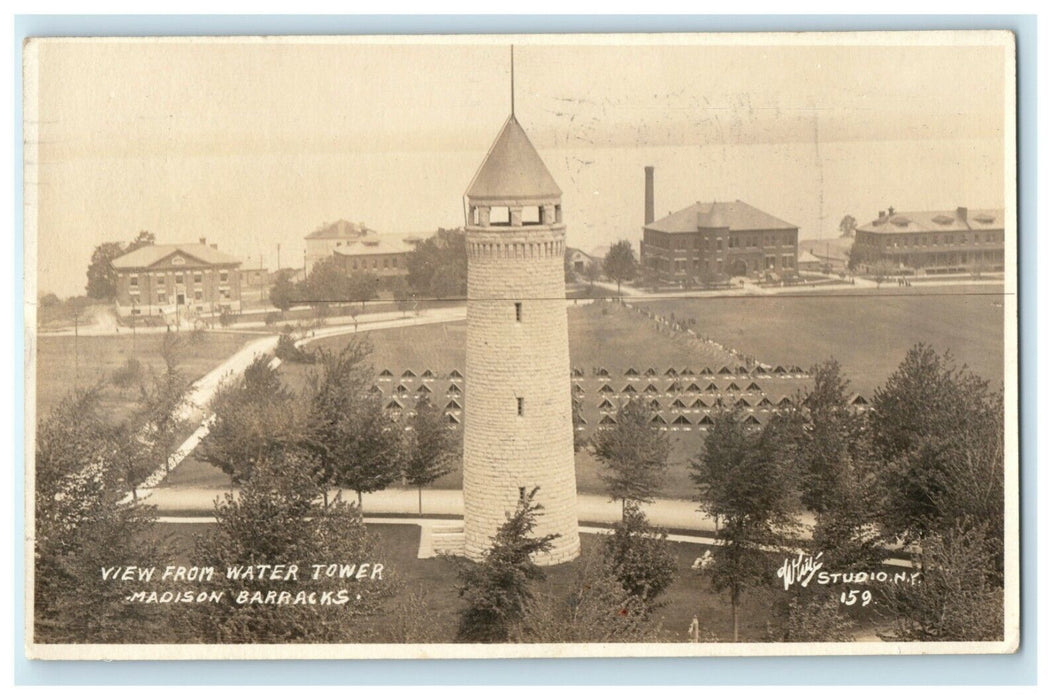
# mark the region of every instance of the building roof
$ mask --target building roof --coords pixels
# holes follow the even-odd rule
[[[496,201],[555,199],[561,197],[561,191],[520,124],[512,113],[495,139],[489,151],[475,175],[466,193],[466,197],[477,200]]]
[[[304,237],[306,240],[319,239],[347,239],[358,238],[374,232],[366,227],[363,223],[355,224],[344,219],[340,219],[330,224],[325,225]]]
[[[232,256],[222,252],[205,243],[183,243],[179,244],[155,245],[145,246],[114,259],[111,264],[116,269],[129,269],[149,267],[178,252],[209,265],[240,265],[241,261]]]
[[[696,203],[645,226],[646,229],[666,233],[695,233],[701,228],[727,228],[731,231],[797,229],[797,226],[784,221],[740,200],[730,202]]]
[[[424,238],[399,233],[391,234],[378,234],[372,231],[371,235],[366,235],[356,240],[350,241],[348,246],[340,246],[334,249],[335,254],[350,257],[361,255],[391,255],[395,253],[408,253],[415,250],[415,244]]]
[[[856,230],[877,233],[893,233],[897,234],[989,230],[1004,229],[1004,209],[978,209],[972,210],[958,208],[953,210],[881,213],[880,217],[865,225],[858,225]]]

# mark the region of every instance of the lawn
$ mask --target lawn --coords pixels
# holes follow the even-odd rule
[[[696,318],[696,331],[768,363],[797,363],[805,368],[834,356],[851,379],[852,389],[870,398],[872,393],[895,370],[909,348],[917,342],[929,343],[938,351],[950,350],[958,364],[966,363],[969,369],[989,380],[992,387],[999,388],[1003,380],[1003,316],[1004,296],[998,286],[918,287],[856,293],[779,296],[673,299],[638,303],[659,314]]]
[[[893,372],[911,345],[922,340],[940,350],[951,349],[957,360],[997,385],[1002,377],[1002,299],[995,286],[914,288],[909,292],[862,290],[849,294],[678,299],[637,303],[659,315],[696,319],[695,331],[768,364],[798,365],[804,369],[833,355],[841,362],[852,383],[853,390],[867,397]],[[617,396],[630,384],[642,392],[649,382],[658,385],[663,416],[670,422],[682,414],[695,423],[704,412],[671,408],[672,403],[699,395],[666,391],[671,380],[661,377],[651,380],[641,375],[650,367],[660,374],[670,367],[697,371],[709,366],[716,372],[732,355],[614,304],[586,303],[568,309],[572,366],[583,369],[584,411],[589,436],[601,417],[602,386],[609,383]],[[428,368],[441,378],[454,368],[463,372],[466,325],[462,322],[371,331],[365,334],[374,347],[373,362],[377,371],[390,370],[396,378],[378,385],[390,394],[406,368],[419,375]],[[693,498],[695,494],[686,466],[700,448],[703,433],[696,427],[668,433],[672,444],[669,475],[662,497]],[[809,389],[809,378],[799,377],[755,379],[762,392],[725,393],[727,379],[681,378],[685,384],[716,382],[722,392],[701,394],[708,402],[717,396],[779,399]],[[227,480],[217,469],[189,460],[171,476],[170,483],[224,486]],[[586,493],[603,493],[598,462],[584,450],[575,457],[578,489]],[[302,386],[308,366],[285,363],[281,371],[292,386]],[[423,382],[433,387],[433,395],[445,401],[448,382],[440,378],[425,382],[419,377],[407,387],[412,392]],[[457,471],[436,481],[433,488],[459,489],[463,476]],[[349,342],[349,336],[323,339],[314,346],[336,349]],[[606,367],[612,376],[605,381],[591,375],[593,367]],[[629,366],[639,370],[639,379],[622,376]],[[732,377],[745,390],[748,378]]]
[[[36,339],[37,361],[37,416],[42,417],[75,388],[87,388],[97,384],[102,384],[102,407],[110,419],[120,419],[133,409],[139,397],[139,388],[119,389],[110,382],[112,373],[132,357],[155,372],[162,372],[165,366],[160,351],[163,335],[156,333],[141,333],[134,337],[131,332],[117,335],[83,337],[38,335]],[[187,342],[180,355],[180,368],[190,384],[225,360],[246,343],[261,336],[253,334],[226,332],[182,333]]]
[[[414,598],[422,602],[420,625],[433,630],[432,642],[449,642],[455,637],[458,613],[462,605],[457,593],[457,567],[453,561],[441,558],[417,559],[420,531],[417,525],[369,524],[369,531],[379,537],[382,557],[387,573],[396,576],[401,584],[396,604],[409,604]],[[656,613],[655,620],[670,641],[678,642],[687,640],[687,629],[693,617],[699,618],[702,640],[728,641],[730,637],[730,607],[726,595],[713,591],[704,577],[691,569],[692,564],[706,549],[705,545],[671,542],[670,546],[678,561],[678,574],[664,596],[665,605]],[[770,624],[771,606],[778,592],[770,588],[748,592],[740,610],[741,641],[768,641],[776,623]],[[206,532],[212,525],[167,523],[156,525],[166,536],[174,554],[173,565],[192,565],[192,549],[195,536]],[[570,592],[577,574],[578,561],[546,568],[547,579],[542,583],[542,590],[557,597]],[[603,536],[581,533],[582,548],[598,546]]]
[[[684,385],[717,383],[722,388],[733,380],[744,388],[750,383],[749,377],[668,378],[663,375],[671,367],[679,371],[688,367],[697,374],[707,366],[716,372],[725,366],[736,367],[739,362],[731,353],[698,341],[685,332],[676,332],[642,315],[611,303],[586,303],[569,308],[568,317],[572,366],[580,368],[585,376],[573,382],[584,391],[583,412],[588,424],[584,435],[589,435],[603,416],[599,403],[608,396],[617,405],[629,385],[640,391],[653,384],[659,389],[660,412],[669,422],[681,415],[696,423],[705,412],[670,408],[678,398],[689,405],[698,397],[712,403],[719,395],[733,401],[742,395],[755,400],[766,395],[776,401],[806,388],[806,378],[755,378],[762,392],[667,392],[674,380]],[[372,360],[377,372],[389,370],[396,378],[376,383],[389,395],[402,382],[412,392],[422,383],[430,387],[436,402],[446,403],[447,375],[454,369],[464,372],[465,322],[372,331],[364,334],[373,346]],[[688,474],[687,463],[699,451],[704,432],[692,429],[669,432],[672,448],[669,473],[662,497],[694,498],[696,492]],[[586,451],[580,451],[575,460],[578,489],[586,493],[606,493],[599,475],[599,462]],[[296,388],[303,387],[311,366],[286,363],[280,368],[287,383]],[[460,489],[463,477],[459,469],[433,483],[430,488]],[[217,476],[208,474],[208,465],[191,465],[187,478],[197,486]],[[349,336],[325,338],[311,346],[336,351],[351,341]],[[400,376],[407,368],[420,375],[428,368],[438,379],[401,381]],[[595,368],[606,368],[611,376],[608,380],[593,376]],[[652,367],[658,375],[654,380],[642,374]],[[637,369],[638,377],[623,376],[630,367]],[[608,385],[616,394],[602,393]],[[414,402],[401,400],[410,408]]]

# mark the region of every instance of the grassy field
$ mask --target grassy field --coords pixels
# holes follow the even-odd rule
[[[696,372],[705,366],[716,368],[735,364],[730,354],[687,338],[687,334],[661,330],[641,315],[610,304],[588,304],[571,307],[568,314],[572,366],[581,368],[587,376],[581,383],[585,389],[584,413],[592,428],[601,416],[597,406],[602,395],[598,393],[603,383],[590,375],[593,367],[607,367],[613,376],[611,383],[616,392],[631,382],[641,389],[649,381],[643,378],[629,382],[620,375],[631,366],[642,372],[652,366],[660,375],[668,368],[694,367]],[[437,376],[446,376],[453,368],[463,373],[466,323],[457,323],[389,329],[365,333],[373,346],[373,363],[377,372],[387,369],[398,376],[407,368],[419,374],[429,367]],[[691,499],[696,494],[687,470],[687,462],[701,447],[702,434],[698,431],[671,433],[672,450],[669,476],[661,496]],[[580,451],[575,458],[576,476],[579,490],[586,493],[604,493],[598,461],[586,451]],[[225,477],[211,472],[212,466],[192,463],[180,467],[185,473],[173,475],[196,485],[218,485]],[[302,388],[311,366],[285,363],[281,368],[285,380],[291,387]],[[457,489],[462,488],[462,472],[458,470],[433,483],[430,488]],[[349,336],[325,338],[312,346],[338,350],[350,341]],[[792,380],[771,380],[782,386],[780,393],[790,396],[803,382]],[[661,377],[654,382],[664,389],[670,382]],[[436,380],[433,387],[443,389],[449,383]],[[379,382],[387,392],[392,385]],[[768,380],[760,382],[768,389]]]
[[[457,593],[456,565],[445,559],[417,559],[420,530],[416,525],[371,525],[368,530],[379,537],[382,560],[388,573],[397,577],[402,584],[397,603],[406,603],[417,597],[424,605],[426,619],[419,623],[434,630],[436,642],[449,642],[455,637],[458,613],[462,605]],[[668,639],[675,642],[684,641],[692,617],[699,617],[702,640],[728,641],[730,637],[730,607],[726,595],[714,592],[706,579],[691,568],[692,564],[707,548],[703,545],[671,542],[670,546],[678,560],[678,574],[664,596],[665,604],[656,614],[655,619]],[[777,594],[771,588],[748,592],[741,607],[741,641],[769,641],[771,606]],[[158,524],[158,528],[168,539],[176,555],[173,564],[192,564],[191,554],[195,536],[206,532],[212,525]],[[541,590],[560,597],[570,591],[576,576],[578,562],[545,568],[547,576]],[[599,545],[603,536],[582,534],[582,548]]]
[[[133,408],[140,394],[137,388],[122,390],[110,383],[111,374],[131,357],[155,372],[163,371],[165,365],[160,353],[163,336],[159,334],[140,334],[134,338],[130,333],[113,336],[91,336],[75,339],[70,336],[37,336],[37,415],[43,416],[75,388],[87,388],[99,383],[103,385],[102,404],[109,417],[120,418]],[[189,382],[196,380],[229,357],[246,343],[261,336],[250,334],[222,332],[206,332],[193,335],[185,334],[187,345],[180,355],[180,368]]]
[[[870,398],[873,391],[895,370],[909,347],[916,342],[929,342],[938,350],[950,349],[958,361],[998,385],[1002,377],[1002,299],[995,286],[914,288],[910,291],[832,295],[745,297],[653,301],[639,303],[659,315],[696,319],[695,331],[768,364],[798,365],[805,369],[834,355],[851,379],[853,390]],[[633,366],[641,372],[652,366],[661,374],[667,367],[715,368],[731,360],[730,355],[612,304],[587,303],[568,309],[572,364],[586,372],[584,407],[590,430],[598,422],[601,381],[591,376],[592,367],[608,367],[616,393],[628,382],[642,389],[647,380],[631,381],[616,375]],[[397,376],[407,368],[419,374],[428,367],[442,377],[452,369],[463,371],[466,326],[463,322],[372,331],[366,334],[374,346],[373,363],[377,371],[388,369]],[[672,445],[669,475],[662,496],[693,499],[695,492],[686,467],[701,447],[701,431],[669,432]],[[189,460],[171,476],[171,485],[224,486],[228,480],[215,468]],[[584,493],[603,493],[598,463],[592,455],[582,450],[576,457],[577,487]],[[757,379],[771,400],[809,388],[809,379]],[[302,386],[308,366],[285,363],[281,371],[291,386]],[[437,481],[432,488],[458,489],[463,481],[458,470]],[[315,346],[336,349],[349,342],[348,336],[324,339]],[[435,390],[448,384],[435,379]],[[677,412],[663,412],[670,421]]]
[[[843,294],[682,299],[645,302],[641,305],[659,314],[696,318],[696,331],[768,363],[796,363],[805,368],[834,356],[842,365],[851,380],[852,389],[870,398],[873,391],[895,370],[909,348],[917,342],[927,342],[940,352],[949,349],[957,361],[987,379],[998,389],[1003,379],[1003,297],[999,286],[961,287],[923,287]]]

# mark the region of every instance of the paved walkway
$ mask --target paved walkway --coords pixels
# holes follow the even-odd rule
[[[747,280],[743,286],[716,290],[687,289],[673,289],[665,291],[653,292],[627,285],[621,286],[621,296],[625,301],[632,302],[669,299],[670,298],[703,298],[807,294],[838,294],[852,289],[859,290],[880,290],[879,284],[871,280],[859,277],[854,277],[851,285],[848,277],[844,280],[833,274],[831,278],[839,283],[826,283],[763,287]],[[997,278],[986,278],[978,280],[956,280],[943,278],[917,278],[911,280],[913,288],[992,285],[1003,286],[1005,280]],[[618,286],[611,282],[597,280],[594,285],[618,294]],[[884,282],[881,289],[904,289],[895,282]]]
[[[418,490],[408,488],[392,488],[363,495],[364,514],[405,514],[415,517],[423,516],[432,517],[443,516],[461,518],[464,512],[463,495],[461,490],[427,489],[423,490],[423,509],[420,515],[418,504]],[[145,503],[155,506],[160,514],[173,513],[204,515],[212,515],[214,501],[222,497],[226,490],[186,487],[161,487],[140,491]],[[658,499],[642,508],[652,524],[669,529],[703,532],[715,532],[715,522],[698,510],[698,502],[678,499]],[[621,503],[611,501],[604,495],[580,493],[578,497],[578,520],[584,523],[615,523],[621,520]],[[343,490],[340,496],[345,500],[356,503],[356,492]],[[808,529],[813,523],[811,515],[800,516],[801,524]]]

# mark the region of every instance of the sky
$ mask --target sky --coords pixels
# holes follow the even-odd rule
[[[337,40],[250,40],[41,40],[28,51],[26,140],[26,203],[36,214],[38,288],[65,296],[82,292],[91,249],[105,240],[130,241],[140,229],[153,231],[160,242],[194,241],[203,236],[252,266],[301,266],[304,235],[341,217],[386,232],[420,232],[462,224],[462,195],[511,106],[510,41],[412,38],[407,43]],[[588,248],[620,238],[638,239],[642,216],[642,166],[654,164],[659,215],[701,199],[739,197],[800,226],[804,237],[837,235],[835,217],[848,210],[863,221],[888,204],[904,208],[996,207],[1003,206],[1004,48],[949,34],[934,36],[928,46],[878,35],[832,35],[827,46],[794,39],[757,38],[747,46],[719,36],[515,40],[514,111],[563,189],[570,244]]]

